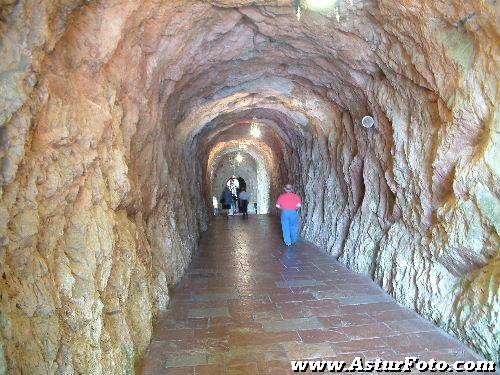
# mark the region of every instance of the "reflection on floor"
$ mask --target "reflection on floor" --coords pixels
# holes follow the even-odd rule
[[[357,356],[368,359],[402,360],[405,356],[414,355],[423,360],[434,358],[448,361],[478,359],[475,354],[412,311],[401,306],[367,277],[351,272],[333,259],[304,242],[287,249],[281,242],[278,222],[274,217],[258,215],[244,220],[240,217],[231,217],[228,221],[217,217],[202,239],[199,252],[181,283],[175,288],[169,311],[159,320],[150,348],[143,365],[142,374],[227,374],[292,374],[290,360],[314,359],[337,359],[349,361]]]

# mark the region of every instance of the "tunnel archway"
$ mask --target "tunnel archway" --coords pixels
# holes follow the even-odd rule
[[[239,197],[240,192],[247,189],[247,184],[245,179],[239,175],[237,176],[233,174],[231,177],[227,178],[226,185],[229,189],[234,197],[234,201],[233,214],[238,213],[238,214],[242,213],[242,208]]]
[[[490,326],[498,310],[499,219],[498,100],[498,9],[494,2],[398,1],[388,0],[339,2],[337,13],[306,9],[298,22],[293,7],[285,1],[93,1],[35,2],[7,2],[0,13],[1,53],[0,128],[1,135],[0,212],[1,322],[0,368],[6,363],[10,371],[30,374],[127,372],[144,353],[150,341],[154,318],[167,309],[171,287],[180,281],[198,246],[199,234],[207,230],[216,164],[246,143],[250,157],[256,162],[257,186],[264,180],[259,206],[270,210],[284,183],[292,183],[304,200],[302,236],[357,272],[369,275],[396,298],[488,357],[498,361],[498,336]],[[257,121],[262,131],[258,139],[248,135],[251,121]],[[361,127],[361,119],[370,114],[376,121],[372,128]]]
[[[260,215],[269,213],[272,206],[275,195],[281,189],[277,186],[282,183],[277,174],[279,169],[275,168],[276,158],[270,147],[262,141],[242,138],[242,139],[218,142],[212,149],[207,159],[207,175],[206,180],[209,187],[209,194],[215,194],[219,186],[224,186],[224,180],[225,176],[230,175],[240,176],[244,178],[246,182],[247,191],[250,195],[250,207],[254,207],[255,202],[257,205],[257,211]],[[239,154],[241,157],[241,162],[236,159]],[[273,196],[270,195],[273,190]]]

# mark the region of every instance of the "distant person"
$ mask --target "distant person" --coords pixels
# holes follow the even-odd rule
[[[250,197],[250,194],[247,192],[245,187],[243,187],[240,192],[239,195],[239,200],[241,208],[241,211],[243,215],[243,217],[248,217],[248,205]]]
[[[231,208],[232,200],[233,202],[233,197],[231,192],[227,186],[226,186],[222,192],[220,200],[222,212],[225,217],[228,218],[229,209]]]
[[[293,185],[287,184],[284,189],[284,193],[281,194],[277,200],[276,207],[281,210],[281,222],[284,242],[288,246],[292,245],[297,242],[299,237],[298,226],[299,217],[298,210],[301,206],[301,198],[297,194],[293,193]]]
[[[232,209],[233,215],[237,213],[236,212],[238,208],[238,197],[237,193],[232,193]]]

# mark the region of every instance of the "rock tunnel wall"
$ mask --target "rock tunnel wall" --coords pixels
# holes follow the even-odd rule
[[[302,213],[304,237],[327,251],[352,269],[369,275],[398,300],[455,335],[472,347],[498,362],[500,335],[497,318],[499,311],[499,242],[498,139],[499,129],[497,91],[485,88],[493,78],[486,58],[472,50],[479,48],[468,34],[451,29],[442,32],[437,38],[447,38],[448,44],[443,51],[431,50],[424,53],[448,60],[452,64],[430,67],[433,81],[443,77],[457,77],[452,89],[443,82],[403,82],[403,78],[386,70],[382,82],[375,79],[370,84],[366,113],[374,115],[377,124],[370,130],[360,126],[363,113],[337,111],[331,129],[308,140],[300,148],[301,165],[295,168],[298,183],[307,202]],[[387,61],[396,61],[408,58],[404,53],[386,50]],[[394,35],[403,36],[406,24],[392,29]],[[403,43],[414,60],[417,48]],[[476,74],[467,70],[472,64],[474,58]],[[422,67],[413,60],[413,66],[419,71]],[[435,92],[430,89],[433,85],[439,86]]]
[[[171,127],[157,125],[165,122],[160,107],[159,83],[154,78],[154,66],[144,58],[149,47],[121,39],[126,30],[137,29],[147,14],[139,10],[141,3],[121,3],[109,6],[76,2],[55,2],[0,5],[2,12],[11,11],[4,26],[11,37],[2,47],[2,129],[2,162],[0,224],[1,317],[0,374],[115,374],[134,373],[134,366],[149,344],[154,316],[167,307],[170,287],[181,277],[189,262],[200,232],[206,228],[206,211],[197,174],[198,166],[193,158],[177,158],[185,151],[169,141]]]
[[[360,117],[354,121],[347,113],[339,114],[337,125],[347,132],[341,135],[335,130],[302,147],[303,160],[315,159],[326,168],[318,169],[316,163],[304,171],[297,172],[306,203],[302,212],[304,237],[322,248],[354,270],[369,275],[401,302],[457,336],[477,350],[492,349],[493,358],[498,361],[494,348],[499,344],[499,333],[495,317],[498,312],[498,239],[491,208],[497,205],[490,190],[484,191],[487,181],[479,182],[472,195],[462,200],[451,194],[439,205],[432,208],[432,193],[421,165],[432,165],[432,139],[422,140],[414,155],[396,162],[385,145],[409,142],[406,124],[400,130],[405,136],[398,139],[384,140],[385,135],[379,130],[359,127]],[[473,165],[463,165],[462,173],[468,174],[478,167],[474,161]],[[378,127],[390,126],[384,116],[379,116]],[[426,209],[432,211],[426,220],[424,216]],[[421,161],[415,165],[415,158]]]
[[[76,1],[16,2],[0,0],[0,93],[1,183],[0,198],[0,331],[0,373],[59,374],[131,373],[149,342],[154,316],[167,307],[170,286],[181,277],[207,221],[206,182],[209,148],[204,147],[203,138],[239,120],[265,119],[278,140],[268,140],[276,158],[271,167],[271,203],[279,192],[277,186],[288,179],[304,197],[303,235],[355,270],[369,274],[401,302],[413,308],[498,363],[499,195],[498,47],[497,8],[490,2],[464,4],[458,1],[355,2],[352,9],[342,4],[343,22],[336,22],[334,16],[306,12],[298,25],[287,1],[258,1],[168,2],[122,0],[113,3]],[[359,118],[370,112],[376,119],[375,128],[362,129]]]

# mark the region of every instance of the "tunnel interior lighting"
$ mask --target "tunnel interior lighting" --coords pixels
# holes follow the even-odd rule
[[[236,156],[236,160],[239,164],[240,163],[243,161],[243,157],[239,152]]]
[[[374,124],[374,118],[370,116],[364,116],[362,119],[362,126],[366,128],[371,128]]]
[[[253,137],[258,138],[261,136],[261,132],[258,126],[256,126],[251,128],[250,133]]]
[[[311,10],[320,11],[327,11],[330,15],[334,15],[338,23],[340,20],[340,3],[339,5],[340,0],[295,0],[295,9],[298,21],[300,19],[301,5]],[[348,0],[351,7],[355,4],[353,0]]]
[[[258,124],[254,119],[251,124],[250,130],[250,134],[255,138],[259,138],[261,135],[261,131]]]
[[[307,6],[311,8],[312,9],[318,9],[316,10],[332,8],[333,6],[337,5],[338,0],[306,0],[305,2]]]

